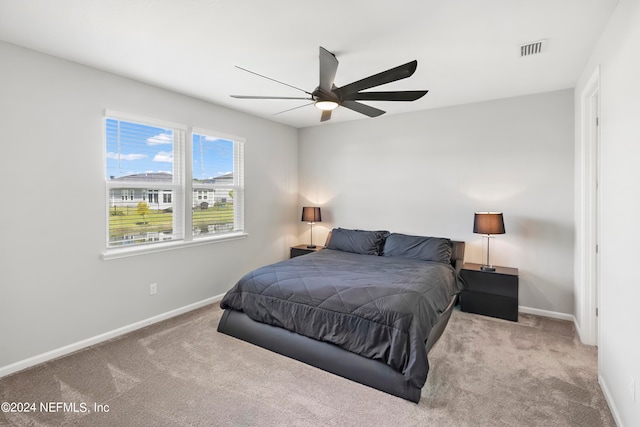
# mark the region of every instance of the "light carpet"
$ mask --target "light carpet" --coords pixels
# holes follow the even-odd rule
[[[222,312],[216,304],[173,318],[101,344],[0,379],[0,402],[36,403],[35,412],[0,412],[0,425],[21,426],[578,426],[616,426],[597,382],[597,350],[580,343],[571,322],[521,314],[518,323],[454,311],[445,333],[430,354],[431,370],[419,403],[415,404],[328,373],[217,332],[216,327]]]

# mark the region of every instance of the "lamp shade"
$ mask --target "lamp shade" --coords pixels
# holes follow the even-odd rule
[[[474,218],[474,223],[473,232],[479,234],[485,234],[489,235],[498,234],[505,234],[505,230],[503,218],[503,214],[500,212],[476,212]]]
[[[321,207],[303,207],[302,212],[301,221],[310,223],[315,222],[321,222]]]

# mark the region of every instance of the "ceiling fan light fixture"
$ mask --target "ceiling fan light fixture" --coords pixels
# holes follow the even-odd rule
[[[314,103],[314,105],[319,109],[325,111],[330,111],[336,109],[339,105],[337,102],[329,100],[319,100]]]
[[[309,100],[313,102],[282,111],[278,114],[307,106],[313,104],[322,111],[320,121],[324,122],[331,119],[332,111],[340,106],[369,117],[378,117],[386,112],[358,101],[415,101],[426,94],[428,90],[398,91],[373,91],[361,92],[368,89],[411,77],[417,69],[417,60],[412,61],[364,78],[341,87],[337,87],[334,83],[338,62],[336,55],[319,46],[319,85],[311,92],[249,70],[236,66],[237,68],[305,93],[307,97],[230,95],[235,98],[250,99],[284,99]]]

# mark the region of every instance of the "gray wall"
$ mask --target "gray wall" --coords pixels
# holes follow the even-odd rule
[[[398,232],[449,237],[467,242],[466,262],[482,263],[484,239],[472,233],[474,211],[504,211],[506,233],[491,240],[491,260],[493,264],[520,268],[520,306],[563,314],[569,319],[574,312],[573,281],[573,168],[574,144],[573,117],[573,90],[554,92],[364,120],[300,129],[300,204],[316,204],[323,207],[323,222],[315,228],[317,241],[321,241],[332,227],[383,229]],[[300,228],[304,241],[308,240],[308,230]]]
[[[2,180],[0,298],[0,368],[224,293],[249,269],[286,258],[289,245],[297,242],[296,218],[298,202],[297,131],[289,127],[253,117],[107,73],[0,42],[0,120],[2,124],[0,167]],[[107,261],[100,257],[105,248],[106,221],[104,169],[103,117],[105,108],[209,129],[246,138],[246,226],[249,236],[244,239]],[[149,283],[158,283],[158,295],[149,297]]]
[[[591,76],[600,66],[600,186],[601,190],[599,310],[598,347],[600,382],[619,426],[640,426],[640,334],[637,330],[640,323],[638,304],[640,300],[640,286],[635,268],[638,258],[637,244],[640,239],[640,226],[638,220],[640,209],[640,169],[637,162],[640,157],[640,19],[640,2],[636,0],[622,0],[602,35],[576,87],[576,106],[580,103],[581,94]],[[576,120],[576,147],[578,166],[581,156],[582,125],[578,114]],[[635,393],[635,403],[632,397],[632,389]],[[632,385],[632,379],[635,383],[635,391]]]

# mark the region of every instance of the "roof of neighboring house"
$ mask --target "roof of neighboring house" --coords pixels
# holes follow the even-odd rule
[[[173,182],[172,174],[165,172],[151,172],[147,173],[142,173],[123,176],[111,179],[114,181],[150,181]]]
[[[214,180],[221,179],[233,179],[233,173],[231,172],[226,174],[225,174],[215,177]]]
[[[149,182],[147,181],[166,182],[172,182],[172,174],[165,172],[148,172],[146,173],[142,173],[127,175],[119,177],[112,177],[111,180],[114,181],[125,181],[129,182],[134,181],[141,181]],[[226,180],[233,179],[233,172],[221,175],[220,176],[204,180],[199,180],[199,182],[206,183],[215,183],[216,180]]]

